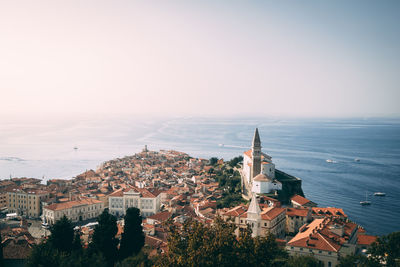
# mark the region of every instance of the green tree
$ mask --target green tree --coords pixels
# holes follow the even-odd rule
[[[382,265],[380,264],[374,260],[373,259],[369,260],[366,256],[362,255],[347,255],[349,256],[341,257],[339,263],[338,267],[378,267]]]
[[[215,166],[217,164],[218,160],[218,158],[217,157],[213,157],[209,159],[209,164],[213,166]]]
[[[104,257],[101,253],[91,253],[87,250],[83,250],[79,252],[77,251],[72,252],[68,257],[64,257],[60,260],[59,267],[75,267],[90,266],[103,267],[107,267],[107,265],[106,261]]]
[[[228,163],[231,167],[236,167],[238,163],[242,162],[243,160],[243,156],[240,156],[236,157],[230,160]]]
[[[61,252],[55,249],[51,246],[49,242],[44,242],[42,243],[34,246],[28,258],[27,262],[27,266],[30,267],[47,267],[60,266],[61,262],[65,260],[64,259],[68,257],[68,253],[64,252]]]
[[[311,256],[296,256],[294,257],[290,257],[287,261],[286,266],[289,267],[323,267],[324,265],[315,258]]]
[[[92,239],[90,246],[92,253],[101,253],[104,257],[106,261],[108,266],[113,266],[117,260],[118,252],[117,247],[118,243],[118,239],[115,237],[118,230],[115,216],[111,215],[108,210],[109,209],[105,209],[102,213],[98,218],[98,223],[95,227]]]
[[[122,235],[119,252],[120,258],[122,260],[130,256],[137,254],[141,249],[144,245],[145,237],[143,232],[142,223],[142,218],[140,214],[140,210],[133,207],[126,210],[126,214],[124,218],[125,225],[124,226],[124,231]]]
[[[75,251],[81,252],[82,248],[82,245],[80,236],[79,232],[76,232],[74,236],[73,242],[72,245],[72,250]]]
[[[56,221],[56,223],[50,228],[51,234],[48,241],[51,247],[52,248],[61,252],[71,252],[73,248],[73,244],[74,234],[73,226],[70,220],[64,215],[60,220]]]
[[[372,256],[368,259],[376,263],[385,262],[387,266],[400,266],[400,232],[394,232],[386,236],[379,237],[376,242],[373,243],[368,251],[368,252]]]
[[[3,267],[4,265],[4,261],[3,252],[2,237],[0,233],[0,267]]]
[[[143,251],[142,249],[137,255],[128,257],[116,265],[116,267],[129,267],[133,266],[142,267],[150,267],[154,265],[153,263]]]
[[[277,245],[273,236],[255,238],[251,237],[251,229],[244,229],[237,239],[234,233],[236,226],[230,222],[226,222],[219,218],[212,225],[208,226],[195,221],[190,221],[184,224],[183,229],[178,229],[175,225],[170,224],[170,233],[168,241],[168,254],[161,257],[155,265],[158,266],[247,266],[273,266],[273,263],[278,259],[287,257],[286,253],[281,250]]]

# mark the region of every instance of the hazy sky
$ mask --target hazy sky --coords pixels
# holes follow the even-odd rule
[[[134,1],[130,0],[94,1],[17,1],[2,0],[0,6],[0,114],[51,114],[76,112],[93,113],[117,113],[177,115],[234,115],[353,116],[387,115],[400,114],[400,1],[211,1]]]

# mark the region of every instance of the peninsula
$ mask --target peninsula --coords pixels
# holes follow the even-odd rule
[[[0,181],[1,199],[2,209],[7,212],[7,219],[3,219],[2,236],[8,240],[4,245],[4,253],[5,259],[17,250],[19,254],[17,258],[25,259],[33,245],[41,242],[49,233],[47,228],[65,216],[74,224],[84,245],[88,246],[91,241],[96,219],[106,209],[119,220],[117,238],[120,238],[123,230],[123,218],[128,208],[139,208],[143,219],[142,224],[145,235],[145,243],[153,255],[162,254],[167,251],[168,230],[164,222],[169,221],[179,226],[189,220],[194,220],[211,226],[217,217],[232,222],[236,225],[235,235],[239,236],[250,225],[253,237],[273,234],[290,255],[312,255],[327,266],[335,266],[343,256],[363,252],[375,241],[376,237],[367,235],[364,229],[349,220],[342,209],[331,207],[317,207],[317,204],[305,198],[301,186],[301,179],[276,169],[271,157],[261,151],[261,138],[256,128],[250,149],[240,156],[228,161],[216,158],[206,159],[194,158],[185,153],[172,150],[149,151],[146,145],[140,153],[104,162],[95,170],[88,170],[70,180],[53,179],[48,181],[46,185],[40,183],[40,179],[26,178],[16,178]],[[19,229],[16,235],[15,227]]]

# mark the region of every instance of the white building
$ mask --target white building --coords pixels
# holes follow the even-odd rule
[[[250,225],[252,232],[252,237],[259,236],[265,236],[268,234],[273,234],[278,237],[283,237],[285,232],[286,218],[286,212],[284,208],[269,206],[266,204],[259,204],[254,194],[253,193],[252,199],[248,207],[244,206],[243,204],[235,207],[221,214],[222,218],[225,220],[231,221],[237,226],[239,226],[235,229],[235,233],[238,237],[240,232],[241,231],[246,228]]]
[[[243,191],[250,191],[258,194],[269,193],[275,190],[282,190],[282,185],[275,177],[275,165],[272,161],[272,157],[266,154],[261,151],[261,143],[258,131],[258,129],[256,128],[252,144],[252,148],[243,154],[242,182],[243,187],[245,190]],[[249,192],[244,192],[248,195],[250,195]]]
[[[276,179],[272,179],[261,172],[260,174],[255,177],[254,178],[252,184],[252,192],[259,194],[266,193],[268,193],[275,190],[282,190],[282,184],[278,181]]]
[[[88,198],[59,203],[56,203],[43,207],[43,222],[50,224],[54,224],[57,220],[61,219],[64,215],[73,222],[82,221],[95,218],[99,216],[104,210],[104,205],[102,201],[94,199]]]
[[[109,207],[110,213],[116,216],[121,216],[125,215],[126,210],[130,207],[135,207],[141,209],[141,216],[146,217],[158,213],[160,210],[161,201],[160,200],[160,194],[152,193],[148,190],[144,188],[135,188],[131,187],[133,188],[120,189],[109,195]]]

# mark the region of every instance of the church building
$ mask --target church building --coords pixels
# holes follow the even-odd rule
[[[251,149],[243,153],[243,167],[241,171],[242,177],[242,184],[243,194],[251,197],[253,193],[258,194],[272,193],[278,190],[282,190],[282,184],[275,177],[275,165],[272,161],[272,157],[266,154],[261,151],[261,142],[258,130],[256,127],[253,139]]]

